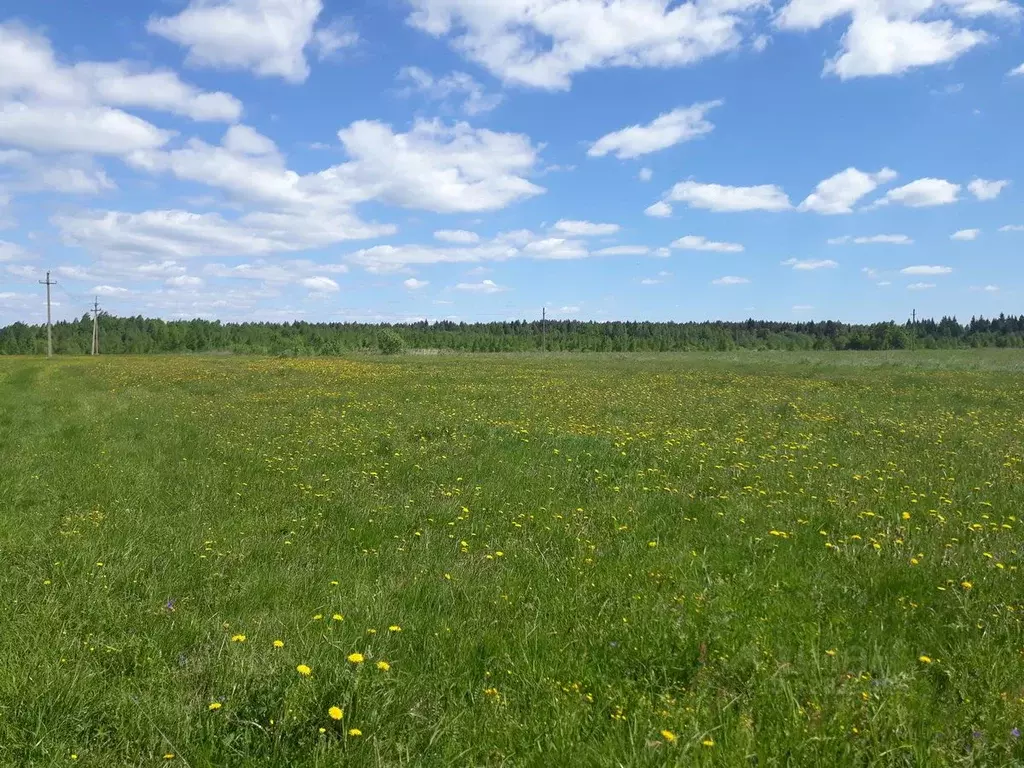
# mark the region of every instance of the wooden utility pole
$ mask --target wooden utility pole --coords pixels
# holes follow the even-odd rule
[[[91,355],[99,355],[99,337],[98,318],[100,309],[98,305],[98,297],[96,297],[94,301],[93,316],[93,334]]]
[[[542,307],[542,351],[546,351],[546,307]]]
[[[50,272],[46,272],[46,280],[37,282],[46,285],[47,291],[47,357],[52,359],[52,333],[51,310],[51,286],[57,284],[56,281],[50,281]]]
[[[911,348],[916,350],[916,339],[917,335],[916,328],[916,308],[912,310],[912,327]]]

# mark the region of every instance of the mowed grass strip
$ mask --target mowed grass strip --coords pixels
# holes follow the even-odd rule
[[[0,765],[411,765],[1007,765],[1024,760],[1024,648],[1021,555],[1024,506],[1024,356],[820,356],[509,357],[298,360],[180,357],[0,360]]]

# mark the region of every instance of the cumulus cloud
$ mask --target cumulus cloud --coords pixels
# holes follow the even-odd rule
[[[978,178],[971,181],[967,186],[969,191],[980,201],[987,201],[997,198],[1004,189],[1011,183],[1006,180],[985,180]]]
[[[742,26],[753,14],[764,10],[763,0],[716,0],[712,2],[669,4],[664,0],[622,0],[612,3],[571,0],[504,0],[495,3],[476,0],[410,0],[413,9],[408,23],[433,36],[449,38],[455,49],[508,83],[554,90],[568,90],[573,76],[583,71],[607,67],[676,67],[690,64],[737,48],[742,43]]]
[[[1024,62],[1022,64],[1015,68],[1011,70],[1008,74],[1011,76],[1024,76]]]
[[[5,262],[23,261],[35,257],[32,253],[16,243],[0,240],[0,263]]]
[[[668,193],[667,199],[672,202],[682,202],[692,207],[718,212],[761,211],[777,212],[792,208],[787,194],[777,185],[762,185],[746,187],[737,187],[686,181],[677,183]]]
[[[148,31],[177,43],[188,50],[187,62],[191,65],[224,69],[248,70],[261,77],[277,76],[294,83],[304,82],[310,73],[304,50],[312,43],[318,43],[321,51],[335,49],[338,43],[349,44],[353,41],[330,34],[319,41],[315,41],[315,25],[322,9],[322,0],[191,0],[188,6],[176,16],[150,18],[147,27]]]
[[[919,265],[903,268],[900,274],[918,276],[929,276],[946,275],[952,273],[953,269],[947,266]]]
[[[713,130],[714,125],[705,118],[710,110],[721,105],[723,101],[711,101],[678,108],[661,115],[647,125],[636,124],[608,134],[595,141],[587,153],[592,157],[603,157],[612,153],[620,159],[628,159],[662,150],[680,143],[705,135]]]
[[[409,278],[404,281],[403,284],[408,290],[419,290],[429,285],[429,281],[425,281],[414,278]]]
[[[950,239],[960,241],[972,241],[977,239],[981,232],[981,229],[962,229],[952,234]]]
[[[646,246],[642,246],[621,245],[608,247],[592,252],[596,256],[639,256],[646,255],[650,252],[650,248]]]
[[[70,107],[48,104],[9,102],[0,106],[0,142],[41,152],[80,152],[94,154],[120,155],[139,150],[151,150],[162,146],[171,138],[172,134],[123,111],[106,107]]]
[[[910,245],[914,243],[913,239],[906,235],[902,234],[881,234],[870,236],[858,236],[856,237],[848,235],[830,239],[826,242],[830,245],[840,245],[852,243],[861,245],[866,244]]]
[[[676,240],[671,245],[672,248],[687,250],[727,253],[738,253],[744,251],[744,246],[736,243],[709,241],[705,236],[686,235]]]
[[[183,275],[177,275],[167,279],[165,283],[168,287],[183,289],[194,289],[202,287],[204,283],[203,279],[195,276]]]
[[[325,276],[312,276],[314,277],[305,278],[300,281],[301,285],[309,290],[313,293],[321,294],[334,293],[340,291],[340,285],[334,280]]]
[[[479,242],[480,238],[478,234],[473,232],[462,230],[439,230],[434,232],[434,238],[444,242],[459,244],[474,244]]]
[[[916,291],[934,289],[937,285],[933,283],[919,282],[908,284],[907,288],[910,290]]]
[[[838,18],[849,16],[850,22],[841,40],[841,49],[824,65],[824,72],[845,79],[868,76],[897,75],[912,69],[949,62],[992,38],[986,32],[959,26],[959,18],[972,19],[984,16],[1013,16],[1019,13],[1017,6],[1007,0],[839,0],[790,0],[779,12],[775,22],[781,29],[796,30],[818,29]]]
[[[999,232],[1024,232],[1024,225],[1005,225],[999,228]]]
[[[748,284],[752,281],[744,277],[732,276],[722,276],[724,277],[717,278],[711,281],[713,285],[724,286],[731,286]]]
[[[640,170],[638,174],[638,180],[645,182],[649,182],[653,177],[653,173],[652,169],[644,167]]]
[[[469,74],[456,71],[442,77],[436,77],[420,67],[405,67],[398,73],[399,80],[410,83],[402,92],[403,96],[418,93],[430,100],[443,103],[458,103],[458,108],[467,115],[474,116],[491,111],[502,103],[504,97],[500,94],[489,94],[484,87]]]
[[[909,207],[925,207],[951,204],[958,201],[961,186],[942,179],[930,178],[922,178],[890,191],[873,205],[899,204]]]
[[[242,104],[238,99],[224,92],[205,92],[180,80],[176,73],[163,69],[150,69],[142,65],[123,61],[111,62],[83,61],[72,66],[59,63],[47,38],[16,23],[0,24],[0,60],[5,62],[0,76],[0,95],[28,100],[35,104],[60,104],[68,114],[86,106],[139,107],[168,112],[203,121],[236,121],[241,114]]]
[[[672,215],[673,210],[670,204],[663,201],[660,201],[646,208],[644,212],[647,216],[658,218],[666,218]]]
[[[572,220],[560,220],[554,225],[554,229],[561,233],[573,236],[598,236],[611,235],[616,233],[620,230],[620,226],[616,224],[606,223],[593,223],[588,221]]]
[[[489,278],[477,283],[470,283],[460,282],[455,286],[457,290],[483,294],[491,294],[501,292],[507,289],[498,285]]]
[[[821,269],[829,269],[838,267],[838,262],[829,259],[821,260],[807,259],[809,260],[799,260],[795,258],[791,258],[780,263],[783,266],[788,266],[795,270],[802,271],[811,271]]]
[[[874,173],[867,173],[851,167],[819,183],[814,191],[799,206],[799,211],[809,211],[829,215],[852,213],[854,205],[865,196],[873,191],[881,184],[886,183],[896,178],[897,173],[888,167]]]

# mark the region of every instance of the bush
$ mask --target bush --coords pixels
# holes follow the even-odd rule
[[[378,335],[378,344],[381,354],[390,355],[401,353],[404,348],[404,342],[401,336],[393,330],[389,329],[382,329]]]

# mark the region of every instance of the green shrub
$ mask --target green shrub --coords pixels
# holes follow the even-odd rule
[[[382,354],[387,355],[400,354],[404,348],[404,342],[402,338],[398,333],[391,329],[383,329],[378,334],[378,345]]]

